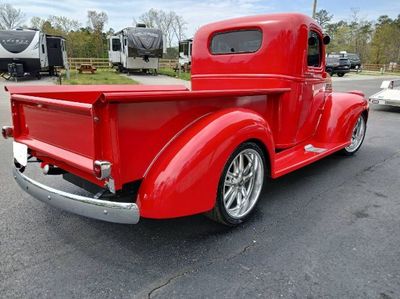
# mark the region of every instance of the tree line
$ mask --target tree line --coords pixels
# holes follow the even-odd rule
[[[392,62],[400,63],[400,13],[394,20],[386,15],[380,16],[376,21],[372,21],[361,18],[359,9],[352,9],[348,20],[341,20],[337,22],[332,22],[333,15],[322,9],[316,13],[316,19],[323,28],[326,33],[331,37],[331,42],[327,48],[327,53],[345,51],[359,54],[363,63],[382,64],[386,64]]]
[[[384,15],[380,16],[377,20],[368,20],[361,18],[359,9],[352,9],[348,20],[332,21],[334,16],[322,8],[316,14],[316,20],[331,38],[331,42],[327,48],[327,53],[345,51],[359,54],[363,63],[384,64],[391,62],[400,62],[400,14],[394,19]],[[105,29],[109,19],[106,13],[89,10],[87,14],[87,26],[83,26],[79,21],[62,16],[32,17],[27,25],[24,13],[19,9],[14,8],[11,4],[1,4],[0,9],[0,29],[14,29],[19,27],[39,29],[49,34],[59,35],[65,37],[67,41],[67,49],[69,57],[108,57],[107,37],[115,32],[113,28]],[[151,9],[134,20],[132,25],[143,22],[147,27],[161,29],[165,37],[165,42],[169,50],[169,58],[177,57],[178,52],[176,48],[178,41],[186,38],[187,23],[183,17],[172,11],[167,11]]]
[[[67,52],[69,57],[81,57],[104,58],[108,57],[108,45],[107,40],[109,36],[115,33],[114,28],[105,29],[108,22],[108,16],[106,12],[101,12],[90,10],[87,13],[87,26],[82,26],[82,23],[76,20],[62,16],[57,16],[51,15],[46,18],[38,17],[32,17],[27,25],[24,13],[19,9],[14,8],[11,4],[2,4],[0,7],[0,30],[5,30],[21,28],[28,28],[41,30],[47,34],[57,35],[66,38],[67,43]],[[169,49],[170,58],[174,58],[178,55],[176,47],[179,41],[186,37],[185,33],[187,24],[183,17],[172,11],[167,11],[152,9],[141,15],[137,20],[133,18],[133,24],[126,24],[134,27],[138,23],[144,23],[147,27],[160,29],[164,34],[164,41]]]

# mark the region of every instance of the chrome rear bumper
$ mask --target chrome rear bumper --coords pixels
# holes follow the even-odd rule
[[[139,222],[140,214],[138,207],[135,203],[127,203],[115,202],[86,197],[65,192],[49,187],[33,180],[21,173],[18,169],[14,168],[13,171],[13,175],[20,187],[35,198],[45,203],[69,212],[83,216],[110,222],[126,224],[135,224]]]

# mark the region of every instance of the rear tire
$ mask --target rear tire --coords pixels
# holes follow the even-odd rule
[[[355,154],[360,148],[364,140],[366,132],[366,120],[365,115],[361,114],[358,119],[353,129],[351,140],[351,144],[340,151],[341,154],[347,156],[351,156]]]
[[[338,77],[343,77],[345,73],[337,73]]]
[[[264,154],[258,145],[252,142],[247,142],[240,145],[232,154],[225,165],[220,180],[218,187],[216,203],[213,209],[206,214],[209,218],[228,226],[235,226],[247,220],[253,212],[262,190],[264,183],[264,176],[266,172],[266,166]]]

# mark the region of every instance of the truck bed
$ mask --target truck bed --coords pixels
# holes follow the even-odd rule
[[[15,141],[28,145],[32,155],[47,163],[52,164],[101,186],[105,184],[93,176],[93,161],[98,160],[110,161],[113,166],[112,174],[117,191],[125,184],[142,178],[153,161],[162,150],[181,130],[208,113],[224,108],[234,107],[251,109],[264,114],[271,110],[271,119],[273,108],[277,103],[276,98],[291,89],[285,88],[259,89],[255,90],[190,91],[183,86],[138,86],[115,85],[111,86],[44,86],[24,87],[11,86],[6,88],[11,94]]]

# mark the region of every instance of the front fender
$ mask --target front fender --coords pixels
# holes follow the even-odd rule
[[[180,133],[165,147],[152,164],[145,175],[138,193],[137,201],[141,216],[151,218],[171,218],[195,214],[211,210],[214,206],[217,194],[217,188],[224,165],[236,147],[247,140],[255,139],[262,143],[271,158],[274,146],[270,129],[265,120],[259,115],[247,109],[226,109],[209,114],[200,119]]]
[[[364,111],[368,114],[368,102],[360,92],[352,92],[348,93],[332,93],[327,97],[323,112],[316,134],[316,140],[325,143],[341,143],[350,142],[352,131],[358,118]]]

